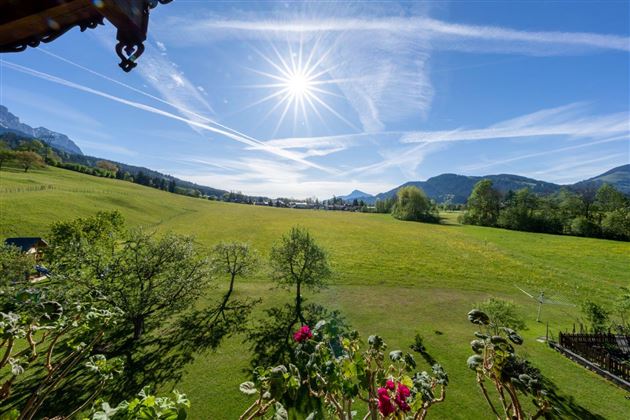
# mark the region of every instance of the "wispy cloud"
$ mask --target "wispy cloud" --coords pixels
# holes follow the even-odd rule
[[[142,59],[142,66],[138,66],[138,72],[160,95],[164,100],[172,104],[182,116],[198,122],[208,122],[209,116],[214,114],[213,109],[204,96],[197,88],[168,56],[162,42],[156,41],[157,48],[148,48]],[[191,125],[192,129],[199,130],[197,126]]]
[[[303,198],[310,197],[329,198],[336,192],[342,191],[347,192],[355,188],[375,193],[390,189],[393,185],[381,182],[370,182],[358,179],[346,178],[342,180],[335,178],[314,180],[304,172],[310,169],[305,166],[278,162],[264,159],[252,158],[247,158],[235,160],[217,159],[207,160],[193,156],[177,158],[179,162],[190,164],[193,169],[189,171],[182,170],[173,175],[184,179],[206,185],[220,185],[224,188],[252,195],[262,195],[274,197],[287,197]]]
[[[474,129],[458,128],[453,130],[423,131],[410,132],[402,136],[401,143],[437,143],[531,137],[546,136],[566,136],[584,138],[599,138],[607,136],[624,134],[630,132],[630,113],[622,112],[604,115],[585,115],[586,108],[584,104],[578,103],[565,106],[544,110],[501,122],[485,128]]]
[[[630,41],[628,37],[610,34],[601,34],[585,32],[526,31],[497,26],[474,25],[454,23],[427,17],[411,17],[407,18],[395,17],[302,19],[283,19],[234,20],[216,17],[200,18],[185,25],[181,39],[186,38],[193,42],[211,39],[206,36],[210,33],[222,32],[222,37],[237,34],[244,37],[249,31],[254,35],[262,33],[274,34],[291,33],[370,32],[403,34],[413,32],[417,35],[432,41],[451,41],[474,40],[477,45],[465,44],[439,44],[440,47],[451,49],[468,49],[491,50],[502,49],[506,51],[541,54],[545,55],[550,54],[567,53],[566,47],[573,48],[572,52],[587,49],[605,49],[623,51],[630,51]],[[549,51],[549,46],[558,48]]]
[[[608,143],[623,141],[628,142],[630,139],[630,134],[624,134],[626,135],[615,136],[603,139],[580,144],[532,153],[520,154],[508,158],[474,164],[463,167],[462,170],[466,172],[471,171],[476,171],[483,169],[510,164],[519,161],[547,156],[559,153],[562,153],[595,146]],[[630,161],[630,148],[627,155],[628,161]]]
[[[101,142],[87,141],[80,138],[77,142],[81,147],[84,152],[90,154],[92,150],[99,152],[105,152],[112,153],[120,155],[129,156],[135,156],[139,154],[137,152],[125,147],[109,143]]]
[[[256,42],[263,40],[281,47],[285,44],[304,42],[309,50],[315,50],[315,59],[331,79],[337,81],[336,86],[354,110],[363,130],[370,132],[383,131],[388,124],[410,116],[425,117],[433,99],[434,91],[429,79],[428,62],[431,46],[422,31],[383,30],[377,34],[367,34],[363,31],[354,30],[353,23],[360,23],[364,21],[347,18],[375,13],[379,15],[402,13],[393,3],[376,11],[373,5],[355,3],[334,6],[315,11],[309,10],[310,15],[329,15],[333,13],[341,18],[334,20],[325,19],[303,22],[298,15],[284,15],[282,10],[277,11],[279,18],[274,20],[263,20],[255,16],[248,20],[231,20],[216,16],[206,17],[172,17],[155,28],[157,34],[175,45],[208,45],[209,40],[214,41],[231,38],[246,39]],[[181,27],[182,31],[173,31],[174,27]]]
[[[373,142],[375,134],[371,133],[352,133],[345,134],[326,136],[284,138],[269,140],[265,142],[266,145],[276,147],[281,149],[294,150],[300,153],[303,157],[316,156],[325,156],[346,150],[359,145],[364,145],[367,141],[368,144]],[[384,137],[392,134],[378,133],[378,136]]]

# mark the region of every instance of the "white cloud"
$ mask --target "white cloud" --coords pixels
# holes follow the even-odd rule
[[[163,99],[173,105],[182,116],[198,122],[208,122],[209,118],[206,116],[214,113],[212,108],[201,93],[194,84],[189,81],[184,74],[177,68],[176,64],[169,59],[167,55],[158,53],[154,50],[148,48],[142,57],[142,65],[137,68],[138,73],[158,92]],[[192,129],[199,130],[199,127],[191,125]]]
[[[532,153],[522,154],[507,158],[462,167],[463,172],[475,171],[486,168],[504,165],[523,160],[542,157],[544,156],[596,146],[602,144],[621,141],[626,141],[630,140],[630,134],[617,136],[571,146],[564,147]],[[630,162],[630,148],[627,157]]]
[[[137,152],[125,147],[109,143],[101,142],[97,142],[82,140],[77,141],[77,142],[85,153],[90,154],[90,151],[93,150],[100,152],[105,152],[128,156],[135,156],[138,154]]]
[[[391,189],[394,185],[381,182],[367,182],[363,180],[348,178],[344,180],[332,179],[314,180],[305,172],[309,168],[302,165],[283,163],[262,159],[247,158],[239,160],[232,160],[214,159],[210,161],[193,157],[184,157],[178,161],[194,165],[194,171],[180,171],[174,176],[204,185],[219,185],[225,189],[239,191],[249,195],[260,195],[274,197],[286,197],[303,198],[316,196],[324,200],[342,192],[349,192],[353,189],[358,188],[364,191],[376,193]]]
[[[496,26],[472,25],[453,23],[427,17],[381,17],[305,19],[271,19],[233,20],[215,16],[210,18],[185,19],[187,23],[183,29],[183,33],[172,38],[181,41],[187,39],[192,42],[206,41],[213,38],[207,36],[221,31],[221,36],[247,36],[248,31],[254,36],[258,36],[262,33],[279,36],[285,33],[300,33],[361,32],[366,36],[370,33],[394,33],[403,34],[413,32],[433,42],[476,40],[475,49],[484,50],[502,49],[506,51],[546,54],[567,53],[566,47],[572,48],[572,52],[588,49],[605,49],[623,51],[630,51],[630,40],[624,36],[583,32],[537,31],[526,31]],[[471,45],[458,43],[452,44],[442,43],[440,47],[451,49],[469,49]],[[173,25],[179,32],[183,25]],[[181,19],[173,18],[172,23]],[[550,52],[549,47],[555,47]]]
[[[544,110],[501,122],[485,128],[475,129],[458,128],[454,130],[422,131],[410,132],[402,136],[401,143],[441,143],[448,142],[469,141],[546,136],[567,136],[579,138],[601,138],[607,136],[624,134],[630,132],[630,113],[622,112],[604,115],[587,115],[585,104],[577,103],[565,106]]]

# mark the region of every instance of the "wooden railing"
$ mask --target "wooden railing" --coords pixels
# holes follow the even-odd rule
[[[611,354],[609,348],[614,346],[622,351],[627,351],[619,343],[630,343],[630,336],[601,333],[592,334],[578,333],[559,333],[559,345],[564,348],[579,355],[602,368],[626,381],[630,381],[630,355],[625,356],[626,361]]]

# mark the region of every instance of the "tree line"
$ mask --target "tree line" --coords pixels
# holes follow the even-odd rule
[[[478,182],[469,196],[464,214],[460,218],[461,223],[485,226],[498,227],[515,230],[623,240],[630,240],[630,202],[629,198],[609,184],[603,184],[598,187],[588,186],[578,191],[562,189],[558,193],[546,196],[540,196],[525,188],[503,194],[494,188],[491,180],[486,179]]]

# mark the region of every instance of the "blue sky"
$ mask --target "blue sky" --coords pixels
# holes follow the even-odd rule
[[[444,172],[474,175],[514,173],[559,183],[571,183],[630,162],[630,3],[626,1],[586,2],[579,1],[333,2],[221,2],[177,0],[152,11],[146,51],[131,74],[120,71],[114,51],[115,32],[110,24],[82,33],[76,28],[52,43],[22,53],[1,55],[0,102],[27,123],[65,133],[88,154],[145,166],[209,186],[259,195],[327,198],[360,189],[369,193],[383,192],[408,180],[423,180]]]

